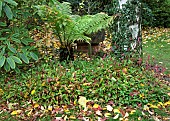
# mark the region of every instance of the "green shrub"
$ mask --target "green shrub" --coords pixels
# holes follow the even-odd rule
[[[161,26],[164,27],[170,27],[170,2],[167,0],[156,0],[158,1],[152,0],[144,0],[143,3],[143,14],[142,12],[143,16],[142,14],[143,18],[143,23],[146,27],[146,25],[157,27]]]
[[[14,69],[18,72],[19,70],[17,64],[22,64],[22,62],[29,64],[30,59],[38,60],[38,56],[33,52],[31,52],[35,49],[30,43],[34,41],[29,37],[29,33],[27,29],[21,25],[19,23],[15,18],[13,12],[13,7],[10,7],[10,5],[16,6],[18,5],[15,1],[11,0],[10,1],[6,0],[2,1],[0,1],[0,20],[1,18],[0,27],[0,68],[1,74],[3,70],[2,68],[3,66],[6,72],[11,71],[9,70]]]

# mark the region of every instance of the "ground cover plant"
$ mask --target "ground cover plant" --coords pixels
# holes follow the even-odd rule
[[[51,60],[46,60],[46,63],[42,63],[22,73],[13,76],[5,75],[1,76],[0,95],[0,110],[1,108],[0,117],[1,120],[75,120],[136,120],[137,117],[141,120],[153,120],[156,118],[166,120],[168,120],[169,106],[169,86],[164,84],[154,77],[154,73],[151,72],[139,67],[135,67],[132,62],[128,61],[120,62],[116,61],[113,57],[108,57],[102,58],[88,60],[76,60],[69,63],[55,63]]]
[[[167,64],[168,56],[158,61],[158,54],[156,50],[161,44],[161,49],[159,48],[159,51],[164,53],[169,50],[168,46],[169,40],[169,29],[156,29],[156,31],[151,29],[144,31],[144,63],[143,65],[141,59],[137,66],[133,61],[127,60],[116,60],[110,42],[111,38],[101,44],[100,52],[103,53],[98,57],[94,56],[94,58],[83,57],[83,58],[76,56],[75,61],[60,62],[56,58],[55,48],[56,49],[61,47],[63,41],[69,40],[67,35],[71,35],[74,38],[77,33],[85,37],[88,32],[86,31],[82,32],[77,30],[72,35],[73,26],[85,23],[81,21],[82,16],[75,15],[77,16],[63,14],[63,13],[68,12],[64,7],[68,7],[70,12],[72,10],[67,2],[63,7],[58,4],[52,10],[50,4],[54,3],[57,0],[45,0],[33,2],[31,1],[26,2],[25,0],[0,0],[0,15],[1,19],[0,26],[0,96],[0,120],[9,121],[27,120],[48,121],[55,121],[78,120],[90,121],[121,120],[125,121],[130,120],[140,120],[147,121],[158,120],[166,121],[170,120],[170,87],[170,82],[162,79],[164,68],[159,68],[158,63],[163,61],[163,64]],[[37,5],[50,6],[39,10],[47,9],[50,12],[42,11],[48,14],[46,17],[40,17],[37,12]],[[58,30],[61,30],[57,37],[63,37],[60,42],[54,34],[54,32],[59,32],[59,31],[53,31],[49,28],[58,27]],[[90,3],[86,6],[80,3],[80,7],[88,8],[88,14],[92,9]],[[98,13],[94,15],[104,16],[104,20],[109,17],[107,14]],[[79,29],[88,27],[92,22],[90,19],[85,27],[76,27]],[[152,54],[155,55],[155,61],[151,63]],[[85,18],[93,18],[92,15],[84,15]],[[39,57],[38,58],[38,53],[34,50],[40,50]],[[102,26],[98,26],[98,28],[105,28],[103,24]],[[99,0],[95,3],[103,3]],[[70,39],[71,43],[76,39]],[[152,45],[156,45],[154,51]],[[47,22],[47,18],[52,20]],[[92,28],[87,31],[93,31]],[[164,32],[164,34],[158,32],[160,31]],[[79,0],[78,4],[83,1]],[[78,21],[73,21],[77,18]],[[81,15],[84,14],[79,11]],[[149,52],[151,55],[147,56]]]

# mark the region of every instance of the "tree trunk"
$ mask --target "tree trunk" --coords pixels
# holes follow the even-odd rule
[[[118,0],[117,3],[115,3],[117,7],[116,8],[117,15],[119,15],[116,20],[116,24],[114,25],[112,29],[113,33],[112,32],[113,37],[112,45],[114,53],[118,56],[117,57],[125,59],[127,58],[128,59],[132,57],[138,59],[142,57],[142,46],[141,27],[141,5],[140,0]]]
[[[69,50],[66,48],[60,48],[60,53],[59,51],[60,55],[60,62],[65,61],[71,61],[69,60],[74,61],[74,53],[73,48],[69,48],[71,49]]]

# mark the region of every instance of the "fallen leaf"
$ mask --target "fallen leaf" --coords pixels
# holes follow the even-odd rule
[[[80,96],[79,101],[78,99],[78,103],[84,108],[84,111],[87,111],[87,107],[86,104],[88,101],[87,102],[86,97]]]
[[[31,95],[35,94],[35,90],[32,90],[31,93]]]
[[[141,83],[140,86],[144,86],[145,85]]]
[[[122,71],[122,72],[126,74],[127,72],[127,68],[123,68]]]
[[[11,115],[17,115],[21,113],[23,111],[21,110],[16,110],[12,112]]]
[[[154,121],[161,121],[155,116],[153,116]]]
[[[14,111],[10,114],[13,115],[17,115],[17,111]]]
[[[105,113],[104,116],[106,117],[110,117],[112,115],[109,113]]]
[[[137,110],[131,110],[130,114],[134,114],[136,111]]]
[[[106,106],[106,107],[108,111],[112,111],[113,109],[113,107],[109,105]]]
[[[168,94],[168,96],[170,96],[170,92],[166,94]]]
[[[71,115],[69,118],[72,119],[76,119],[76,117]]]
[[[99,108],[99,105],[98,104],[94,104],[93,107],[94,108]]]
[[[52,106],[48,106],[48,110],[51,111],[52,111]]]
[[[30,112],[29,111],[27,115],[30,116],[33,110],[32,108]]]
[[[169,101],[165,103],[164,102],[164,106],[170,105],[170,101]]]
[[[120,113],[119,109],[114,109],[114,113]]]
[[[151,103],[150,108],[159,108],[155,105],[152,105]]]
[[[127,118],[129,115],[126,111],[124,118]]]
[[[143,109],[145,110],[149,110],[149,107],[146,105],[145,104]]]
[[[45,86],[45,82],[44,82],[40,85]]]
[[[102,114],[100,110],[97,110],[95,113],[100,116],[102,116]]]
[[[34,103],[34,108],[40,107],[38,106],[40,105],[36,103],[35,105]]]
[[[112,118],[114,119],[118,119],[119,118],[119,114],[117,114],[117,115]]]

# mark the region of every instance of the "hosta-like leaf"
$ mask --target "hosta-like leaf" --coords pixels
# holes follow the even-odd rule
[[[6,2],[12,5],[17,6],[19,4],[17,3],[13,0],[3,0]]]
[[[11,37],[12,41],[19,43],[20,43],[22,42],[18,39],[13,37],[12,38]]]
[[[11,58],[13,57],[8,57],[7,60],[8,63],[12,69],[15,69],[16,65],[15,66],[15,61]]]
[[[26,45],[28,45],[29,42],[26,40],[24,39],[20,41],[22,42],[22,43]]]
[[[10,7],[6,4],[4,8],[4,11],[6,15],[8,18],[8,19],[12,19],[13,18],[13,14]]]
[[[23,61],[28,64],[29,62],[29,60],[27,56],[23,53],[21,53],[20,56]]]
[[[18,69],[17,67],[14,69],[16,73],[20,73],[19,67]]]
[[[11,52],[16,53],[17,53],[16,49],[12,47],[9,45],[8,48]]]
[[[2,14],[2,1],[0,1],[0,18]]]
[[[22,61],[20,60],[21,59],[15,56],[11,56],[14,61],[19,64],[22,64]]]
[[[2,22],[0,22],[0,26],[7,26],[6,23]]]
[[[4,55],[5,54],[6,46],[4,46],[1,51],[0,54],[0,55]]]
[[[10,66],[6,61],[4,67],[4,68],[7,72],[10,71]]]
[[[2,40],[6,40],[8,38],[2,37],[1,36],[0,41]]]
[[[31,52],[30,51],[30,55],[34,60],[38,60],[38,57],[35,53]]]
[[[0,59],[0,68],[4,65],[6,57],[5,56],[1,56]]]

